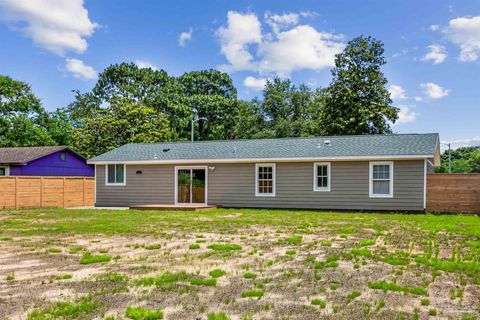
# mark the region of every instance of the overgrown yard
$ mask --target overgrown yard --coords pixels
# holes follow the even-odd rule
[[[480,311],[480,218],[475,216],[447,216],[269,210],[221,209],[203,213],[93,210],[43,210],[1,211],[0,219],[0,319],[308,319],[416,319],[434,317],[458,319],[478,319]]]

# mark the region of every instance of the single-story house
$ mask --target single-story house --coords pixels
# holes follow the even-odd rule
[[[22,147],[0,148],[0,176],[94,176],[94,166],[86,163],[86,159],[66,146],[43,146],[41,147]]]
[[[95,165],[96,199],[96,206],[127,206],[147,204],[207,204],[228,207],[383,210],[423,211],[426,204],[426,176],[440,161],[439,134],[392,134],[273,139],[127,144],[89,160],[88,163]]]

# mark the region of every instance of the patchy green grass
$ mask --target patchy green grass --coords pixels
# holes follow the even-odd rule
[[[50,253],[61,253],[62,251],[62,249],[58,248],[49,248],[48,251]]]
[[[332,242],[328,241],[323,241],[319,244],[321,244],[321,246],[326,247],[330,247],[332,246]]]
[[[92,301],[91,298],[84,298],[76,302],[57,302],[52,305],[48,307],[37,310],[35,310],[28,315],[28,320],[38,320],[61,319],[78,319],[82,318],[85,319],[90,318],[87,316],[101,305]]]
[[[71,274],[60,274],[62,275],[57,275],[52,278],[55,280],[68,280],[73,278],[73,275]]]
[[[241,297],[245,298],[258,297],[258,298],[263,297],[264,293],[262,290],[246,290],[248,291],[244,291],[241,293]]]
[[[395,283],[385,281],[381,280],[383,281],[371,282],[368,283],[369,288],[387,291],[392,291],[403,292],[412,294],[417,295],[427,295],[427,290],[421,287],[402,286]]]
[[[200,248],[200,245],[198,244],[191,244],[189,247],[190,250],[195,250]]]
[[[284,242],[291,245],[300,245],[302,243],[303,239],[303,237],[301,236],[291,236],[293,237],[288,237],[284,239]]]
[[[257,275],[256,277],[256,274],[248,272],[246,273],[244,273],[243,277],[246,279],[256,279]]]
[[[422,298],[420,301],[420,303],[422,306],[426,306],[430,305],[430,300],[426,298]]]
[[[326,302],[324,300],[318,299],[312,299],[311,302],[312,305],[316,305],[323,309],[326,308]]]
[[[27,311],[38,313],[36,320],[70,319],[128,319],[125,310],[130,306],[164,310],[164,317],[171,319],[206,319],[214,316],[245,320],[260,318],[284,319],[322,317],[340,319],[414,319],[427,318],[429,309],[435,308],[437,316],[454,319],[471,319],[480,317],[478,305],[471,302],[480,290],[480,218],[471,216],[437,215],[426,214],[352,213],[298,210],[219,209],[206,212],[180,212],[42,209],[38,210],[3,210],[0,230],[5,240],[0,243],[4,268],[0,272],[0,281],[4,281],[0,311],[0,319]],[[81,311],[67,315],[55,314],[57,293],[72,297],[88,297],[97,306],[90,311]],[[21,264],[31,265],[36,259],[39,263],[29,267],[31,272],[11,273],[12,267]],[[64,301],[74,311],[74,305],[84,304],[79,300]],[[64,254],[49,254],[49,248],[60,248]],[[39,281],[38,274],[45,274],[45,267],[50,271]],[[80,259],[91,265],[78,264]],[[428,291],[428,304],[424,303]]]
[[[150,245],[146,245],[143,247],[147,250],[157,250],[161,248],[161,244],[148,244]]]
[[[372,256],[372,252],[370,250],[363,248],[355,248],[351,250],[351,253],[355,255],[366,257],[370,257]]]
[[[167,272],[155,277],[148,277],[137,280],[136,283],[137,285],[146,286],[156,286],[161,289],[166,290],[170,290],[174,289],[176,284],[180,282],[188,281],[191,277],[191,276],[184,272],[173,273],[169,272]]]
[[[216,286],[217,280],[214,278],[209,279],[197,278],[193,278],[191,279],[190,280],[190,284],[198,286]]]
[[[207,316],[207,320],[229,320],[229,318],[225,312],[220,312],[218,313],[209,313]]]
[[[346,297],[346,303],[348,304],[355,299],[360,296],[361,296],[361,293],[358,291],[353,291],[349,293]]]
[[[125,314],[126,317],[133,320],[154,320],[163,319],[164,315],[162,311],[160,310],[153,310],[147,309],[140,307],[127,307]]]
[[[363,240],[359,242],[359,246],[361,246],[362,247],[375,245],[376,241],[374,240]]]
[[[74,254],[84,251],[86,251],[86,248],[83,246],[78,246],[71,248],[69,251],[70,254]]]
[[[213,278],[218,278],[223,276],[227,274],[226,273],[224,270],[220,269],[215,269],[211,271],[210,270],[209,275]]]
[[[206,247],[209,249],[217,251],[231,251],[242,250],[242,248],[240,245],[236,244],[211,244]]]
[[[89,252],[86,252],[82,257],[79,263],[82,264],[87,264],[102,263],[109,262],[111,259],[111,257],[107,255],[93,255]]]

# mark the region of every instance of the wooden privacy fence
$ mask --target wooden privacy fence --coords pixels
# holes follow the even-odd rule
[[[33,208],[64,208],[80,206],[94,206],[94,178],[90,177],[63,177],[41,176],[9,176],[7,177],[0,177],[0,209]]]
[[[426,206],[427,211],[434,212],[474,213],[480,214],[480,174],[427,174],[427,201]]]

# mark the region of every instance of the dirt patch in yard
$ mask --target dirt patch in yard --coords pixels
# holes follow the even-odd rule
[[[0,244],[0,319],[43,319],[39,315],[66,314],[65,318],[78,319],[124,319],[126,307],[133,306],[154,310],[162,310],[166,319],[207,319],[208,314],[223,312],[231,319],[369,319],[428,318],[434,313],[440,318],[475,319],[480,313],[480,243],[476,233],[434,232],[427,228],[422,229],[408,219],[393,224],[387,217],[364,214],[340,214],[335,218],[313,212],[297,214],[278,212],[259,218],[249,217],[248,212],[222,210],[195,214],[169,213],[163,215],[143,210],[144,219],[138,219],[138,229],[127,226],[120,213],[108,215],[108,222],[101,210],[76,217],[75,211],[54,211],[50,213],[43,210],[41,214],[27,213],[8,215]],[[107,225],[105,233],[95,232],[96,224]],[[69,230],[64,221],[70,221],[80,232]],[[92,232],[86,227],[82,223],[91,224]],[[136,219],[134,211],[128,219]],[[64,308],[66,304],[76,308]]]

